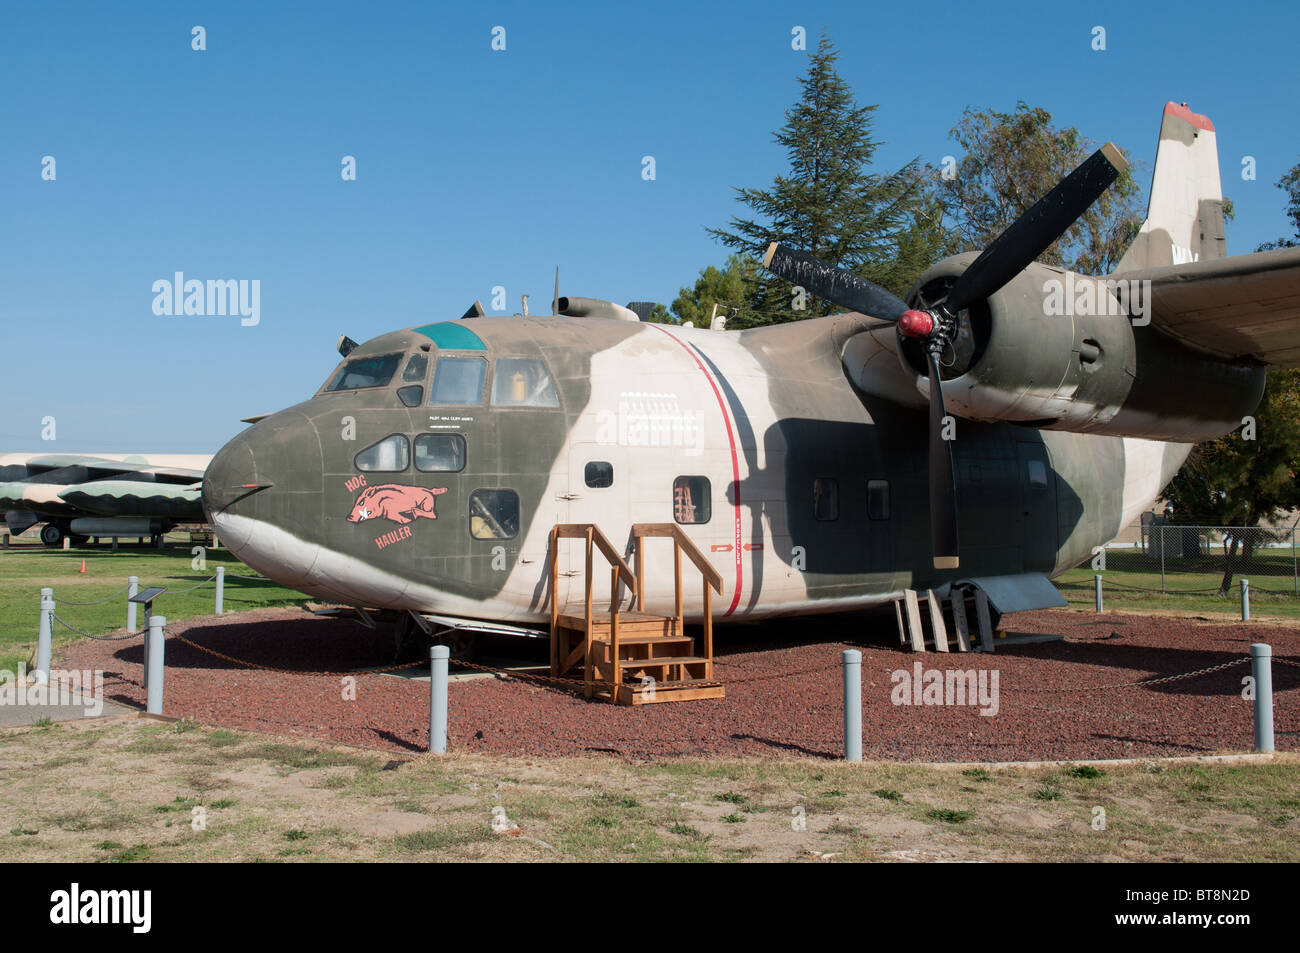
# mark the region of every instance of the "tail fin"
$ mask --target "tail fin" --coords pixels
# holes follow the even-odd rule
[[[1118,272],[1221,258],[1226,256],[1222,199],[1215,130],[1207,116],[1192,113],[1186,104],[1170,102],[1165,105],[1146,220],[1136,238],[1119,263]]]

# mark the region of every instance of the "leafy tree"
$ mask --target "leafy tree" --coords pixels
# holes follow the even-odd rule
[[[1056,128],[1048,111],[1020,102],[1012,113],[967,108],[950,134],[965,154],[951,167],[929,170],[935,197],[942,203],[961,250],[981,250],[1097,148],[1075,128]],[[1141,227],[1140,194],[1130,167],[1038,260],[1094,276],[1111,272]]]
[[[1300,369],[1274,368],[1268,371],[1265,393],[1255,414],[1254,440],[1246,428],[1194,447],[1187,461],[1166,490],[1163,498],[1171,505],[1173,522],[1226,526],[1253,527],[1300,505],[1300,487],[1295,476],[1300,469]],[[1231,585],[1241,538],[1235,534],[1225,550],[1225,565],[1220,591],[1226,593]]]
[[[872,117],[877,105],[857,106],[851,86],[834,69],[838,54],[828,37],[823,33],[802,80],[801,99],[786,112],[786,123],[773,137],[786,151],[790,171],[777,176],[769,189],[737,188],[737,199],[754,212],[754,218],[733,218],[728,229],[708,229],[722,244],[760,260],[770,242],[779,241],[835,265],[850,269],[897,292],[906,292],[905,269],[898,269],[898,236],[909,235],[912,245],[918,245],[930,232],[916,227],[912,206],[924,193],[916,159],[896,172],[881,174],[871,170],[879,143],[872,135]],[[745,327],[831,313],[837,306],[808,295],[804,310],[795,310],[791,284],[758,272],[747,284],[748,309],[734,318],[729,327]]]
[[[1300,162],[1299,162],[1278,180],[1277,187],[1288,195],[1288,204],[1286,213],[1294,228],[1294,235],[1263,244],[1257,250],[1262,251],[1300,246]]]
[[[717,314],[726,316],[729,327],[746,326],[744,319],[758,276],[758,264],[753,258],[732,253],[721,270],[713,265],[702,269],[699,277],[692,288],[683,287],[672,305],[672,311],[679,323],[690,321],[697,327],[709,327],[717,304]]]

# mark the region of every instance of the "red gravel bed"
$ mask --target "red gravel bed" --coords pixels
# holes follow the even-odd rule
[[[1190,755],[1252,747],[1252,712],[1240,691],[1249,663],[1188,679],[1141,687],[1113,687],[1145,678],[1189,672],[1244,657],[1251,642],[1269,642],[1276,656],[1300,659],[1300,628],[1265,623],[1225,624],[1183,618],[1042,611],[1006,617],[1009,631],[1064,634],[1065,642],[998,646],[997,654],[914,654],[898,649],[891,613],[856,621],[804,619],[719,631],[715,675],[726,684],[726,699],[621,708],[511,679],[488,678],[452,684],[449,698],[450,744],[465,752],[510,755],[607,753],[630,758],[707,755],[834,758],[842,755],[841,651],[848,646],[863,650],[864,757],[910,761],[990,761]],[[356,700],[345,700],[340,676],[306,674],[389,664],[394,644],[386,628],[371,632],[350,621],[314,617],[296,609],[265,609],[169,624],[167,631],[244,661],[292,670],[293,674],[244,669],[169,638],[166,645],[165,714],[238,729],[250,729],[393,751],[424,751],[428,740],[428,683],[369,673],[356,678]],[[894,705],[890,673],[919,661],[928,669],[982,669],[999,674],[999,713],[981,716],[977,707]],[[104,670],[107,699],[143,707],[140,640],[79,643],[65,651],[65,667]],[[1273,662],[1277,750],[1300,751],[1300,668]]]

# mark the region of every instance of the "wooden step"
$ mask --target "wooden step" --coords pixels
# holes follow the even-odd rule
[[[640,659],[626,659],[620,660],[619,665],[622,670],[653,667],[657,668],[672,665],[706,663],[707,659],[694,656],[665,656],[656,658]]]
[[[653,693],[646,692],[641,686],[624,684],[619,686],[616,695],[611,700],[618,704],[633,706],[637,705],[717,698],[725,698],[725,689],[722,685],[700,686],[693,684],[691,680],[657,683]]]
[[[667,635],[673,633],[674,621],[671,617],[657,616],[634,612],[619,613],[618,619],[620,638],[624,635]],[[557,627],[578,632],[586,632],[586,620],[582,614],[563,613],[557,617]],[[609,612],[593,612],[592,631],[607,634],[611,627],[611,618]]]
[[[664,636],[649,634],[633,635],[625,636],[620,632],[619,647],[627,646],[691,644],[695,641],[692,637],[683,635],[677,636],[670,635]]]

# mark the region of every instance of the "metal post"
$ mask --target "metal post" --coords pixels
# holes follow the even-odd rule
[[[37,664],[34,676],[35,680],[41,683],[48,683],[51,660],[52,626],[55,609],[55,601],[53,595],[53,588],[41,588],[41,604],[38,632],[38,643]]]
[[[430,650],[431,667],[430,688],[430,734],[429,751],[438,754],[447,754],[447,705],[449,650],[447,645],[433,645]]]
[[[164,654],[164,628],[166,621],[164,616],[150,615],[147,637],[147,656],[146,711],[151,714],[162,714],[163,704]]]
[[[1254,715],[1254,747],[1257,752],[1274,752],[1274,744],[1272,690],[1271,681],[1271,646],[1263,643],[1253,643],[1250,647],[1251,665],[1255,686]]]
[[[1292,535],[1293,561],[1293,578],[1294,594],[1300,597],[1300,568],[1297,564],[1296,543],[1296,531],[1293,525]]]
[[[215,614],[219,615],[223,614],[224,592],[224,581],[225,567],[218,567],[216,570]]]
[[[127,631],[133,634],[137,628],[137,603],[131,601],[138,593],[138,576],[128,576],[127,607]]]
[[[845,760],[859,763],[862,759],[861,670],[861,651],[849,649],[843,651],[844,733]]]
[[[1095,600],[1095,611],[1100,614],[1103,610],[1103,586],[1101,574],[1094,574]]]
[[[1250,617],[1249,596],[1249,584],[1248,580],[1243,578],[1240,581],[1241,615],[1242,621],[1249,621]]]
[[[1159,542],[1161,571],[1161,592],[1164,593],[1166,584],[1165,577],[1165,558],[1164,525],[1160,524]]]

